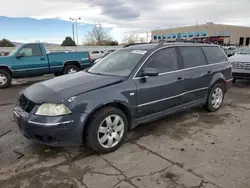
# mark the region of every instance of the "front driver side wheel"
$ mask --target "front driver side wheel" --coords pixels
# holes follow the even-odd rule
[[[99,153],[108,153],[113,151],[120,147],[122,143],[123,143],[127,133],[128,127],[128,121],[126,115],[119,109],[112,107],[105,107],[98,111],[92,116],[87,128],[86,136],[87,146]]]
[[[6,88],[10,86],[11,84],[12,79],[11,75],[8,71],[0,69],[0,89]]]

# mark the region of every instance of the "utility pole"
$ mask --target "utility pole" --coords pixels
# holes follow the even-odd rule
[[[77,18],[70,18],[70,19],[72,22],[73,38],[74,42],[75,40],[75,30],[76,32],[76,42],[78,46],[78,28],[77,21],[82,19],[79,17]]]
[[[75,41],[75,35],[74,26],[74,22],[72,22],[72,27],[73,37],[73,41]]]

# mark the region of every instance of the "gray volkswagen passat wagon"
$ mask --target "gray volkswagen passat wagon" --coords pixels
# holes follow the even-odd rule
[[[128,130],[133,128],[140,124],[152,121],[177,111],[192,107],[199,105],[203,105],[210,111],[215,111],[219,109],[223,101],[224,95],[229,88],[232,80],[231,65],[221,48],[217,45],[205,44],[165,43],[163,42],[156,44],[133,45],[116,51],[104,58],[87,71],[59,77],[30,86],[20,96],[18,105],[14,108],[14,118],[19,126],[22,133],[28,138],[37,140],[42,143],[52,146],[66,146],[86,143],[89,147],[100,153],[107,153],[113,151],[119,147],[123,142]]]

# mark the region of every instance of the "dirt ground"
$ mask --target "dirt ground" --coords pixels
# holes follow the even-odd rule
[[[222,187],[227,188],[250,188],[250,182],[250,87],[250,82],[244,81],[235,84],[226,96],[223,107],[216,113],[208,113],[200,107],[170,116],[156,122],[140,126],[130,132],[125,144],[115,152],[105,155],[98,155],[87,148],[83,147],[53,148],[38,144],[23,137],[14,123],[12,116],[12,109],[19,92],[35,82],[49,78],[52,76],[40,77],[41,78],[19,80],[14,82],[14,86],[0,91],[0,188],[125,188],[206,188]]]

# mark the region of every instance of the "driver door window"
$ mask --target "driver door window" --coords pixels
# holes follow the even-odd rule
[[[25,57],[40,56],[42,56],[42,53],[39,45],[37,44],[29,44],[25,46],[24,47],[20,52],[20,54],[21,54]]]
[[[177,81],[180,76],[180,72],[173,72],[179,69],[179,65],[178,56],[176,50],[177,49],[173,47],[162,49],[156,52],[151,56],[149,58],[144,65],[142,69],[148,68],[152,68],[157,69],[160,74],[159,76],[141,78],[139,79],[134,79],[137,87],[137,100],[138,106],[137,117],[139,118],[173,108],[174,107],[181,105],[180,94],[183,93],[183,84]],[[163,74],[167,72],[170,74]]]
[[[143,67],[144,68],[152,68],[156,69],[161,73],[169,72],[173,71],[178,70],[179,67],[178,62],[178,57],[175,48],[165,48],[167,49],[163,49],[156,52],[149,58]]]

